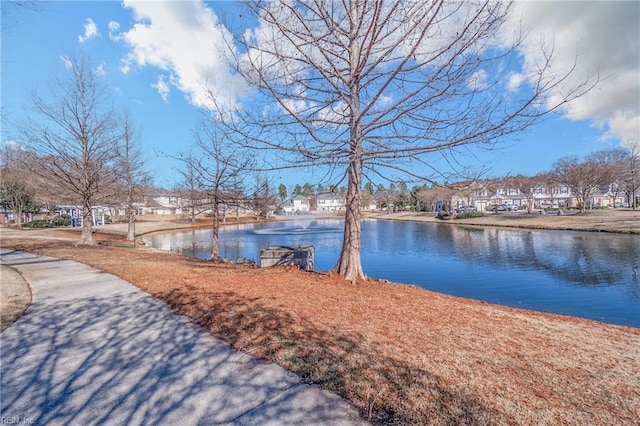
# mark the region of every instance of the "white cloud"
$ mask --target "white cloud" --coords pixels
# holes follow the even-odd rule
[[[521,46],[524,64],[523,74],[528,75],[543,60],[540,48],[541,42],[553,47],[554,58],[551,71],[558,77],[575,67],[568,79],[561,84],[560,89],[567,92],[569,88],[598,74],[601,80],[594,90],[570,103],[564,111],[565,116],[572,120],[589,120],[603,129],[603,139],[619,139],[623,143],[638,139],[640,115],[640,39],[638,30],[640,23],[640,9],[637,2],[617,2],[599,1],[577,2],[543,2],[524,1],[516,3],[516,18],[523,17],[513,25],[522,23],[525,28],[531,28],[530,36]],[[510,80],[509,87],[514,88],[519,81]]]
[[[91,18],[87,18],[84,25],[84,34],[78,36],[78,42],[83,43],[92,38],[94,38],[100,35],[96,24]]]
[[[165,76],[163,75],[158,75],[158,78],[156,83],[151,85],[153,88],[157,89],[157,90],[161,97],[164,103],[167,103],[168,99],[168,96],[170,92],[170,88],[166,81],[165,80]]]
[[[109,24],[111,38],[127,45],[131,51],[123,58],[121,70],[125,74],[137,67],[151,66],[167,72],[172,76],[169,80],[159,80],[154,85],[160,92],[168,94],[169,85],[173,85],[185,94],[189,102],[199,107],[210,107],[211,103],[207,88],[215,95],[218,102],[225,106],[236,105],[238,93],[246,88],[231,72],[224,58],[226,30],[219,24],[217,16],[203,2],[135,2],[124,0],[124,6],[133,10],[135,23],[129,30],[115,34],[121,26],[113,21]]]
[[[519,89],[521,85],[525,80],[526,78],[523,74],[514,72],[509,75],[508,85],[507,86],[511,91],[515,91]]]
[[[110,21],[108,24],[109,36],[110,39],[114,41],[119,41],[118,35],[117,33],[120,28],[120,24],[118,22],[114,21]]]

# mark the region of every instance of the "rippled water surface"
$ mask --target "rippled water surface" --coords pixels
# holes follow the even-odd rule
[[[368,221],[362,223],[363,241],[363,266],[368,276],[417,285],[435,291],[511,306],[582,317],[610,323],[640,327],[640,235],[631,235],[562,231],[543,231],[453,226],[446,224],[381,221]],[[328,270],[335,264],[342,241],[342,222],[335,220],[302,221],[233,226],[220,232],[221,255],[234,260],[244,257],[258,261],[261,250],[271,245],[313,245],[315,249],[315,265],[317,270]],[[203,229],[157,234],[148,237],[147,242],[155,247],[205,259],[209,257],[211,242],[211,231]]]

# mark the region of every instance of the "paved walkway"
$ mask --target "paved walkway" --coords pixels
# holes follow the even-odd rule
[[[229,346],[191,323],[188,318],[173,314],[167,305],[114,276],[75,262],[4,249],[0,249],[0,262],[19,270],[33,290],[33,301],[28,313],[0,335],[0,409],[3,423],[9,421],[47,425],[144,425],[283,424],[292,425],[363,424],[356,410],[339,397],[316,386],[303,384],[298,376],[281,368],[238,353]]]

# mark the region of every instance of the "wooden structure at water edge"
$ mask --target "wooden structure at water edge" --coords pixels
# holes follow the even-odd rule
[[[260,252],[260,266],[265,267],[289,265],[294,265],[299,267],[304,270],[310,271],[314,270],[314,246],[307,246],[295,245],[293,246],[270,246]]]

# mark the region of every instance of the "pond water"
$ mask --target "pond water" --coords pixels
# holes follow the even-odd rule
[[[446,224],[371,220],[362,223],[363,244],[362,259],[364,270],[369,277],[416,285],[434,291],[510,306],[593,319],[608,323],[640,327],[640,236],[636,235],[559,231],[526,230],[488,227],[454,226]],[[315,268],[320,271],[331,269],[337,260],[342,241],[342,220],[302,220],[251,225],[233,225],[220,231],[221,256],[231,259],[246,258],[259,262],[260,250],[272,245],[313,245],[315,249]],[[202,229],[150,235],[145,240],[154,247],[204,259],[210,258],[211,230]]]

